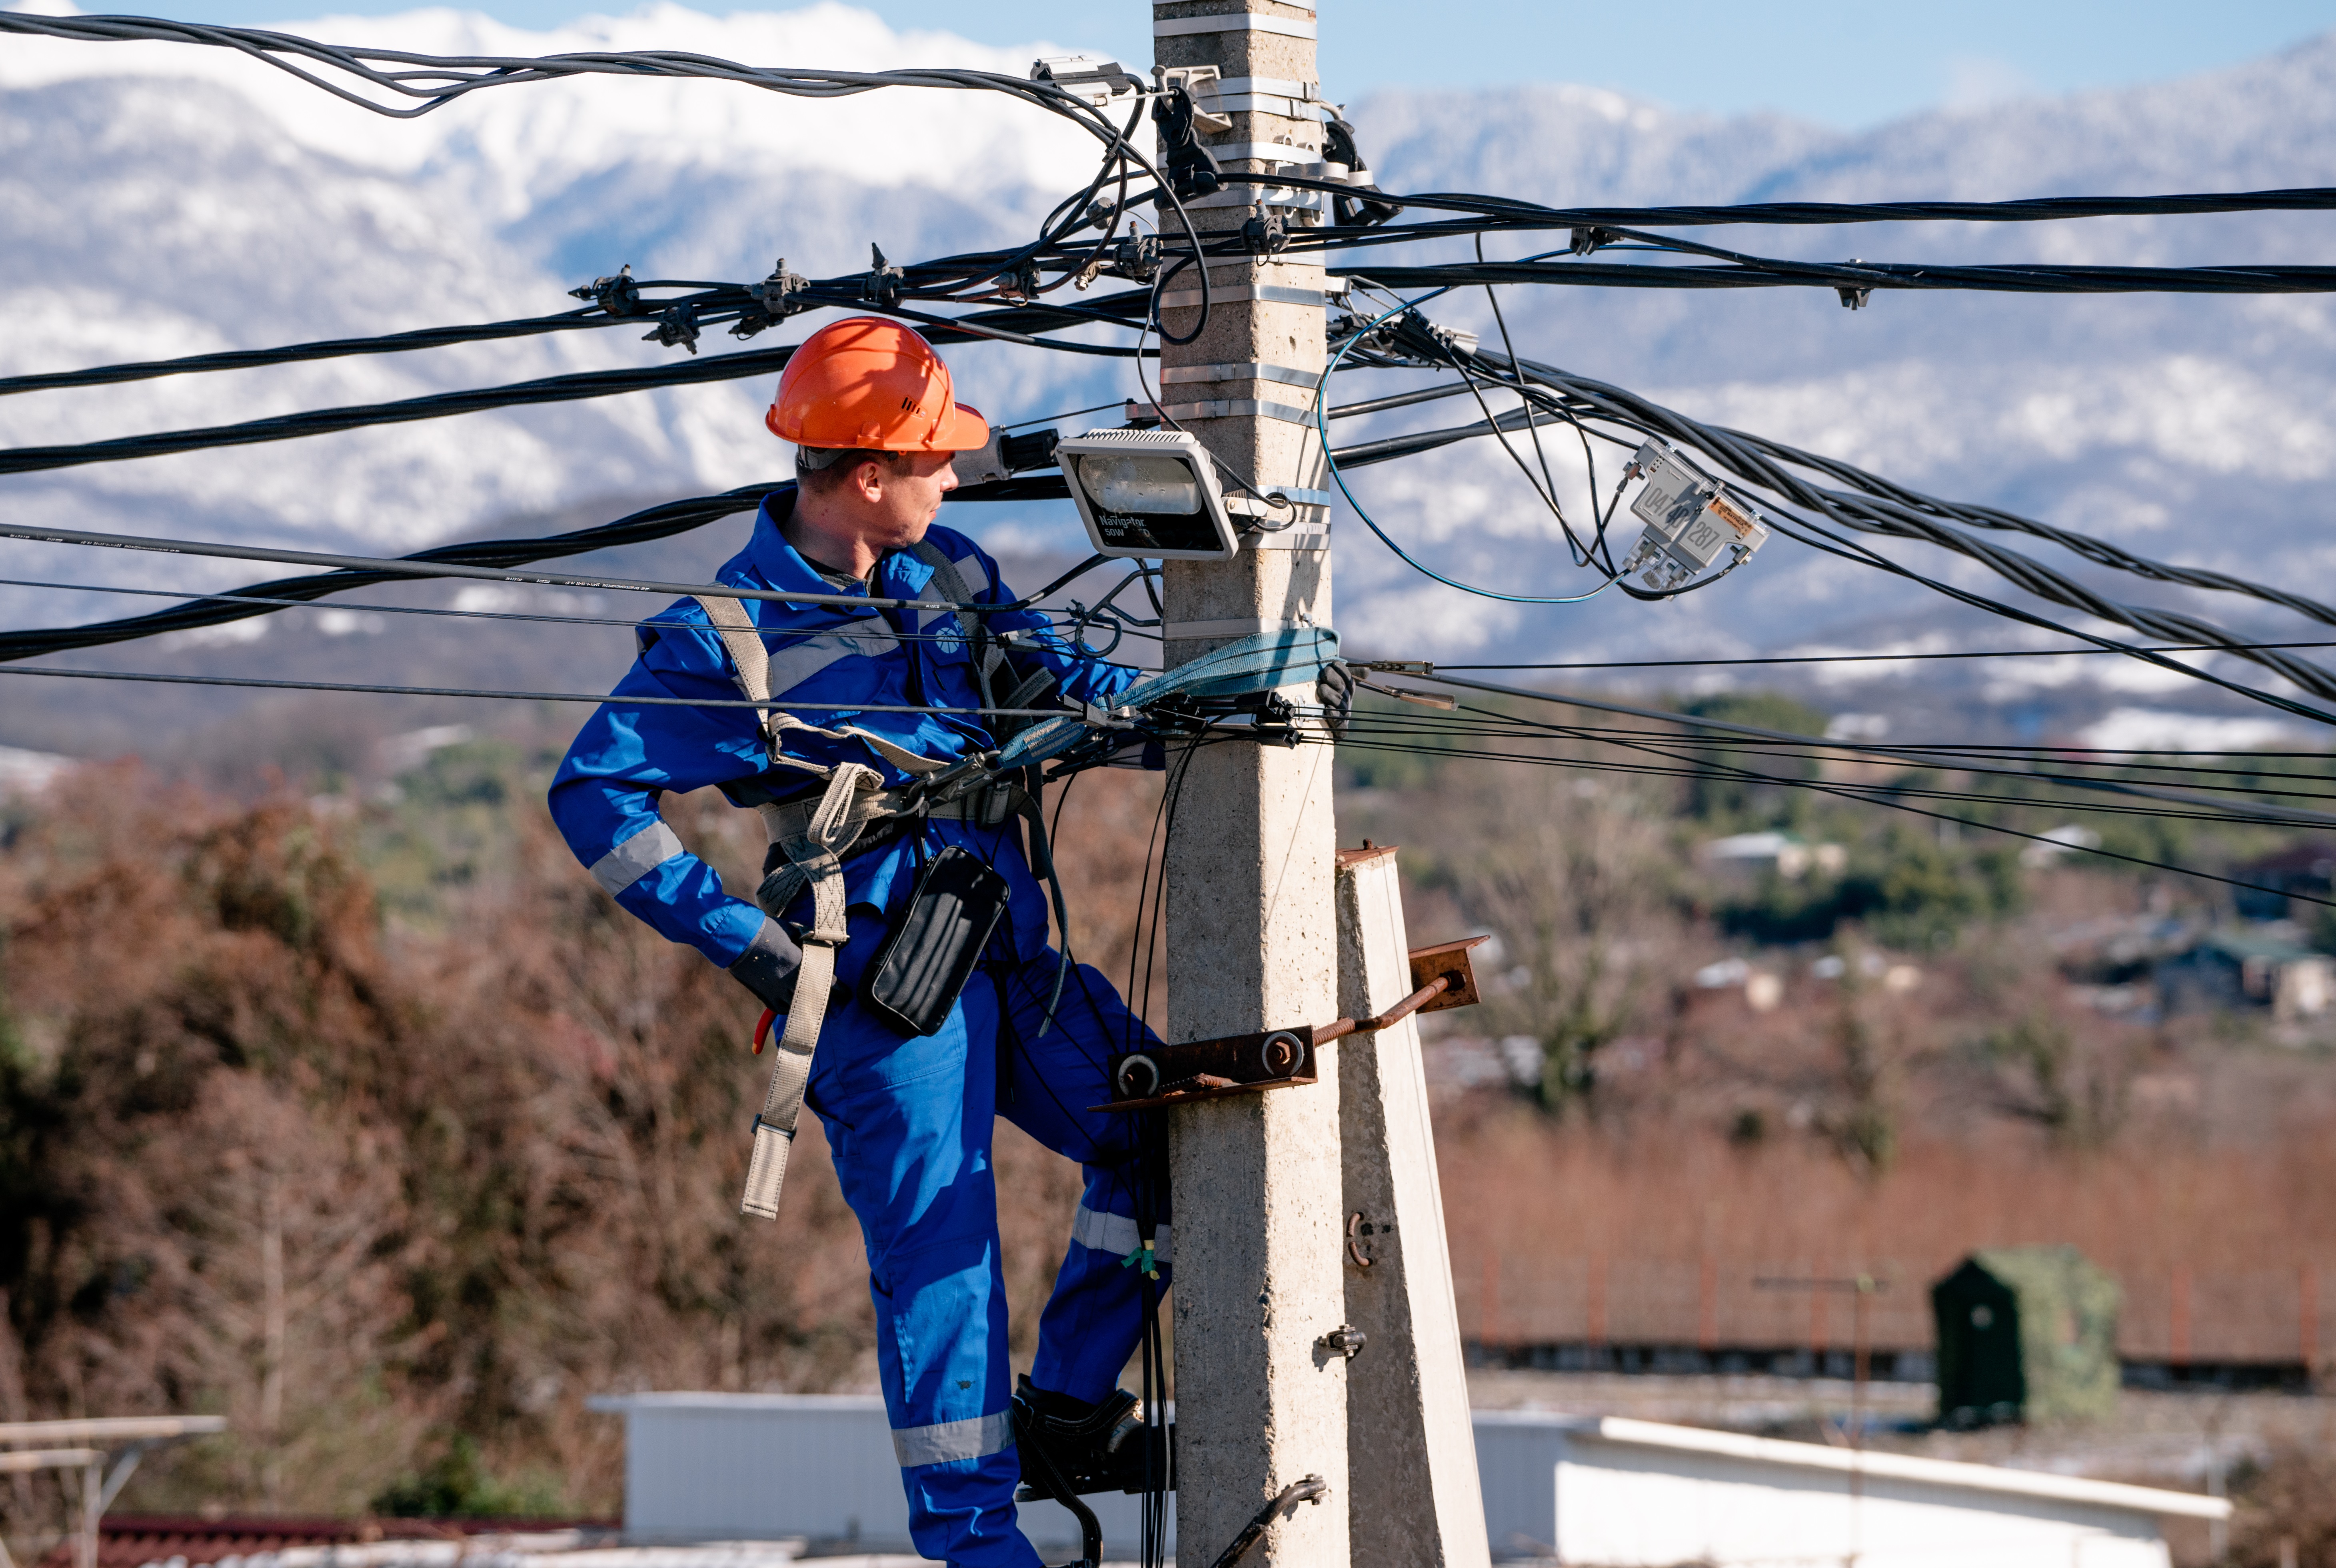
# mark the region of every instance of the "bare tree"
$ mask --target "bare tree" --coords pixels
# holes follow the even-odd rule
[[[1662,966],[1675,955],[1677,921],[1667,915],[1669,878],[1663,828],[1647,799],[1591,777],[1550,769],[1516,769],[1475,776],[1436,804],[1446,822],[1465,824],[1466,846],[1453,854],[1450,873],[1454,894],[1468,915],[1498,933],[1512,967],[1498,983],[1489,1018],[1495,1027],[1536,1039],[1544,1062],[1534,1092],[1543,1106],[1558,1115],[1589,1103],[1598,1086],[1598,1052],[1626,1031],[1660,983]]]

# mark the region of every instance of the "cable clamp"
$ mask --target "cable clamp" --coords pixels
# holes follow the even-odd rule
[[[787,269],[784,256],[775,260],[773,272],[750,290],[754,299],[773,317],[781,317],[806,309],[808,306],[798,302],[795,297],[808,288],[810,283],[804,276]]]
[[[889,308],[897,306],[905,289],[905,274],[902,268],[890,265],[880,247],[871,242],[871,266],[863,281],[862,298]]]
[[[1162,241],[1156,234],[1131,234],[1121,239],[1104,268],[1114,276],[1135,282],[1150,282],[1157,274],[1161,265]]]
[[[1201,107],[1200,100],[1204,93],[1212,104],[1221,94],[1222,68],[1212,65],[1171,67],[1153,66],[1153,78],[1160,83],[1159,91],[1172,101],[1180,91],[1189,103],[1191,125],[1200,131],[1219,134],[1231,131],[1234,125],[1229,114]]]
[[[1269,210],[1262,201],[1252,204],[1250,216],[1243,225],[1241,234],[1244,248],[1253,256],[1265,257],[1276,255],[1288,247],[1289,236],[1281,218]]]
[[[569,297],[594,301],[608,316],[622,317],[642,314],[645,308],[628,263],[621,267],[618,274],[597,278],[592,284],[568,290]]]
[[[1125,707],[1104,708],[1083,701],[1080,706],[1082,722],[1091,726],[1112,729],[1132,729],[1142,716],[1136,709]]]
[[[677,303],[668,307],[660,317],[657,326],[643,336],[643,341],[652,341],[665,346],[683,346],[694,356],[697,352],[697,342],[700,333],[697,318],[697,306],[694,303]]]
[[[1035,257],[1025,257],[1017,266],[996,276],[990,294],[974,297],[993,298],[1009,304],[1024,304],[1038,296],[1042,283],[1039,267]]]
[[[1123,68],[1116,61],[1081,54],[1043,57],[1032,63],[1029,80],[1054,85],[1097,109],[1108,108],[1114,97],[1142,90],[1141,79]]]

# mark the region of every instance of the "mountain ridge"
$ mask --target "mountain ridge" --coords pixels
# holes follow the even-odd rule
[[[776,256],[815,274],[862,267],[871,239],[897,258],[999,244],[1023,234],[1093,155],[988,95],[894,93],[808,103],[701,83],[579,83],[499,89],[411,124],[384,123],[219,51],[20,41],[0,63],[0,225],[23,237],[15,327],[0,343],[0,374],[550,311],[565,288],[629,260],[640,275],[759,278]],[[1632,387],[1689,413],[1864,463],[1903,483],[2097,531],[2135,550],[2253,576],[2325,581],[2336,550],[2312,525],[2335,455],[2336,314],[2324,298],[2066,298],[1883,293],[1853,314],[1821,289],[1700,293],[1517,288],[1504,301],[1522,353]],[[1353,108],[1374,172],[1389,190],[1475,189],[1579,205],[1766,200],[1981,199],[2317,184],[2336,117],[2336,33],[2259,61],[2165,84],[1935,112],[1848,133],[1771,116],[1696,117],[1576,85],[1377,94]],[[740,383],[10,479],[14,515],[61,526],[395,551],[618,495],[706,493],[784,471],[758,418],[768,387]],[[1465,599],[1415,578],[1346,516],[1338,524],[1339,616],[1352,646],[1405,657],[1514,660],[1737,655],[1873,633],[2025,636],[1922,591],[1776,542],[1728,584],[1667,608],[1602,599],[1569,611],[1525,611]],[[621,330],[0,400],[0,445],[92,439],[667,358]],[[835,5],[718,19],[668,4],[536,35],[446,10],[290,28],[412,48],[686,47],[745,59],[813,58],[853,68],[937,62],[1018,72],[1032,52],[891,31],[868,14]],[[1725,243],[1786,256],[2182,263],[2321,259],[2336,239],[2336,215],[2282,214],[2069,224],[1718,229]],[[1465,581],[1578,591],[1553,524],[1495,445],[1480,442],[1357,473],[1355,492],[1389,530]],[[951,353],[967,399],[1009,421],[1133,394],[1124,368],[980,346]],[[215,586],[248,579],[234,567],[15,547],[11,576]],[[1007,550],[1057,551],[1076,538],[1066,508],[998,507],[974,521]],[[2117,579],[2116,593],[2284,635],[2296,628],[2255,605]],[[0,615],[24,625],[120,612],[121,600],[0,588]],[[2008,584],[1935,551],[1892,548],[1942,579],[2010,599]],[[1550,451],[1570,512],[1590,509],[1587,478],[1562,443]],[[1433,305],[1436,318],[1492,334],[1480,293]],[[1561,235],[1498,237],[1494,256],[1563,243]],[[1372,436],[1407,427],[1397,414],[1341,427]]]

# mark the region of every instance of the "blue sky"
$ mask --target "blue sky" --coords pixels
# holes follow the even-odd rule
[[[1842,128],[1863,127],[1932,107],[2025,93],[2052,93],[2165,79],[2244,61],[2336,26],[2335,0],[1956,0],[1951,5],[1843,5],[1838,0],[1321,0],[1323,76],[1329,96],[1354,100],[1380,86],[1460,87],[1561,81],[1607,86],[1681,109],[1722,113],[1767,109]],[[1001,45],[1038,36],[1114,50],[1127,64],[1149,63],[1144,0],[1083,0],[1075,4],[976,5],[963,0],[865,0],[865,5],[901,27],[937,27]],[[323,10],[369,15],[410,8],[418,0],[356,0],[307,6],[277,0],[148,0],[142,14],[247,24]],[[597,6],[566,0],[491,0],[475,7],[517,24],[543,26],[593,9],[631,9],[631,0]],[[719,0],[693,0],[710,12],[730,9]],[[102,0],[81,0],[85,10],[112,9]]]

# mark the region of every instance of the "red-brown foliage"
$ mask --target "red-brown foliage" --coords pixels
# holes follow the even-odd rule
[[[0,1125],[0,1286],[8,1291],[0,1382],[5,1417],[222,1410],[232,1431],[142,1483],[147,1499],[327,1511],[353,1510],[454,1431],[476,1437],[499,1475],[541,1474],[538,1495],[605,1511],[615,1505],[618,1423],[583,1411],[586,1396],[612,1389],[873,1387],[871,1323],[859,1242],[813,1125],[799,1143],[782,1220],[767,1226],[737,1216],[746,1125],[763,1068],[744,1049],[753,1000],[691,951],[667,945],[616,908],[577,868],[531,799],[511,813],[519,842],[505,870],[450,900],[433,936],[385,928],[346,830],[289,798],[239,810],[124,769],[89,777],[21,825],[0,863],[0,996],[10,1033]],[[1078,791],[1066,830],[1091,842],[1071,876],[1083,952],[1109,966],[1124,945],[1154,782],[1110,776]],[[1008,1280],[1024,1339],[1059,1260],[1076,1171],[1000,1125]],[[747,868],[751,823],[711,797],[667,802],[677,828],[721,865]],[[12,1513],[51,1507],[19,1487]]]

